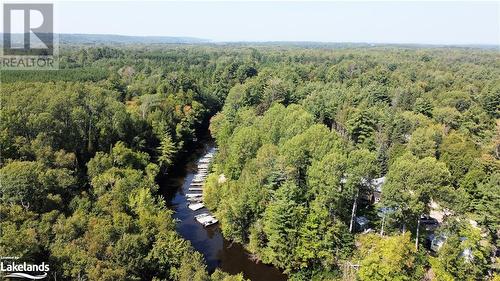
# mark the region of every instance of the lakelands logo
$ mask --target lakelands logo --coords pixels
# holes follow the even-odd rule
[[[0,276],[4,275],[3,276],[7,278],[21,278],[34,280],[38,280],[46,278],[50,269],[49,265],[44,262],[40,264],[32,264],[24,262],[22,263],[17,263],[14,261],[4,262],[6,261],[0,261],[0,272],[1,272]]]
[[[0,61],[0,65],[3,70],[13,69],[18,70],[24,69],[29,70],[40,69],[44,70],[51,69],[57,69],[57,62],[55,58],[58,53],[58,46],[54,32],[54,13],[53,4],[43,3],[4,3],[2,6],[3,24],[2,57]]]

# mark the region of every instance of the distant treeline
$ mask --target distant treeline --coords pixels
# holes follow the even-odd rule
[[[0,76],[0,82],[4,83],[21,82],[38,82],[61,81],[82,81],[80,82],[88,81],[95,82],[106,79],[111,74],[107,69],[97,68],[78,68],[76,69],[67,69],[51,70],[41,71],[33,70],[1,71]]]

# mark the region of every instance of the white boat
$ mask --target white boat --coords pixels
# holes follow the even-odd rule
[[[187,198],[185,199],[191,203],[201,203],[203,201],[202,197],[193,197],[189,198]]]
[[[188,208],[194,211],[198,210],[204,207],[204,204],[202,203],[192,203],[188,205]]]
[[[218,222],[218,220],[214,217],[211,215],[207,213],[203,213],[198,215],[197,216],[196,214],[195,219],[204,226],[206,227],[214,224]]]
[[[200,197],[201,199],[202,195],[201,193],[188,193],[184,195],[188,198],[195,198]]]
[[[187,190],[192,191],[203,191],[203,187],[191,187]]]

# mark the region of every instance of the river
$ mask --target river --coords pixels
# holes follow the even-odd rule
[[[224,238],[218,224],[206,228],[194,220],[194,215],[208,211],[204,208],[197,211],[190,210],[185,195],[197,170],[197,162],[205,152],[214,151],[214,146],[213,141],[207,139],[193,154],[182,169],[178,169],[171,175],[167,179],[160,182],[161,189],[166,197],[169,207],[175,211],[173,217],[179,221],[177,225],[177,231],[186,239],[190,241],[194,248],[204,256],[209,272],[213,272],[217,268],[232,274],[243,273],[244,277],[253,281],[277,281],[286,280],[286,276],[274,267],[253,261],[250,255],[240,244],[232,243]]]

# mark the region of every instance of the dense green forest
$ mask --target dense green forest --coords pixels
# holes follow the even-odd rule
[[[342,48],[296,46],[198,45],[111,46],[99,47],[65,45],[61,50],[61,70],[48,72],[1,71],[0,256],[16,256],[25,261],[50,263],[53,280],[243,280],[243,275],[230,275],[218,270],[209,275],[201,255],[175,231],[175,222],[158,191],[158,177],[166,176],[190,153],[208,127],[219,148],[204,193],[204,202],[217,215],[225,238],[242,244],[260,261],[275,266],[296,280],[497,280],[500,263],[498,255],[500,223],[500,56],[497,51],[455,48],[354,47]],[[422,222],[429,213],[443,216],[433,235],[447,238],[437,252],[425,245],[430,232]],[[373,179],[385,177],[380,202],[373,201]],[[358,217],[368,218],[371,232],[357,228]]]
[[[204,200],[219,216],[225,237],[244,244],[263,262],[272,264],[289,273],[293,280],[353,279],[356,275],[358,280],[480,280],[489,279],[498,268],[497,254],[500,211],[500,122],[500,69],[498,53],[467,50],[415,50],[405,49],[347,50],[328,51],[310,50],[282,51],[281,59],[275,58],[258,68],[258,75],[234,86],[228,94],[222,111],[212,118],[211,129],[220,150]],[[427,234],[419,219],[432,211],[446,216],[434,234],[447,237],[445,245],[432,256],[424,246]],[[370,181],[384,176],[386,180],[382,188],[381,202],[375,204],[367,200],[374,191]],[[359,216],[369,219],[373,232],[356,235],[355,218]],[[278,55],[276,50],[262,56]],[[384,232],[380,232],[383,220],[385,224]],[[221,174],[227,180],[219,181]]]
[[[242,276],[229,276],[219,270],[209,276],[201,254],[197,252],[175,232],[175,222],[158,191],[157,178],[168,171],[193,145],[197,136],[204,133],[210,116],[221,107],[225,93],[214,95],[211,87],[218,72],[224,72],[236,59],[234,54],[223,59],[221,54],[204,55],[204,50],[169,49],[164,53],[154,53],[148,50],[125,50],[109,48],[76,48],[67,48],[61,59],[62,70],[46,72],[2,72],[1,97],[2,108],[0,133],[2,156],[0,179],[1,183],[0,230],[0,256],[19,257],[22,261],[47,262],[51,265],[51,280],[231,280],[241,280]],[[229,89],[237,80],[225,80]]]

